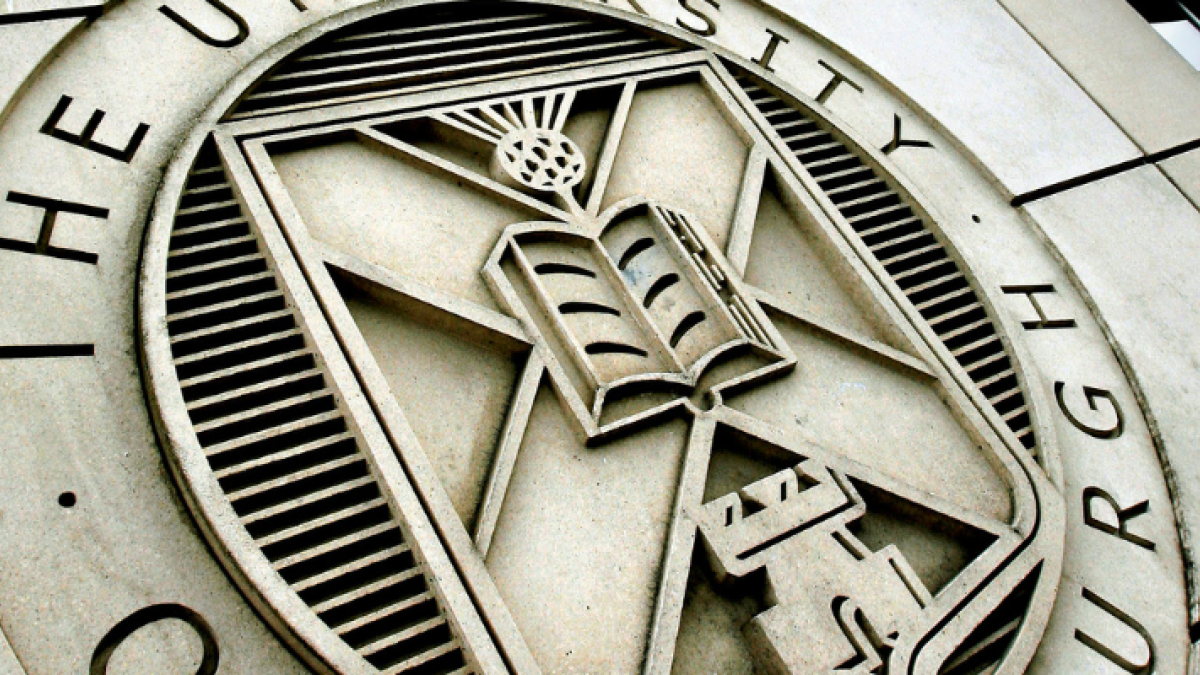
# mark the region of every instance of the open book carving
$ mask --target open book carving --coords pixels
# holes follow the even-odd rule
[[[497,294],[546,346],[557,362],[549,365],[590,438],[612,433],[681,405],[709,406],[718,402],[722,394],[793,368],[794,359],[758,304],[700,226],[686,214],[648,199],[634,198],[613,206],[600,219],[594,235],[579,226],[560,223],[526,223],[508,227],[484,271]]]

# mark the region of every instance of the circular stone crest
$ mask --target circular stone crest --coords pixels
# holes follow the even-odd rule
[[[1030,661],[1049,614],[1061,564],[1062,502],[1036,459],[1056,455],[1049,439],[1036,438],[1039,399],[1021,390],[1020,365],[938,221],[878,153],[813,100],[788,90],[767,71],[666,27],[568,3],[437,3],[386,3],[317,25],[237,78],[184,147],[161,193],[146,247],[142,305],[148,378],[170,462],[210,540],[254,604],[317,668],[342,673],[479,672],[700,668],[708,649],[734,651],[769,672],[933,672],[964,659],[1018,670]],[[842,364],[872,384],[848,409],[799,414],[822,363]],[[787,254],[747,246],[756,229],[786,228],[828,253],[754,277],[755,256]],[[588,37],[586,46],[559,54],[550,38],[524,42],[526,32],[553,32],[567,19]],[[788,299],[787,282],[821,290],[837,310],[823,317]],[[498,25],[513,31],[500,62],[485,48],[446,51],[453,42],[489,44]],[[944,306],[965,321],[961,330],[934,331],[921,308]],[[986,395],[963,373],[994,369]],[[450,60],[454,68],[421,69],[422,60]]]

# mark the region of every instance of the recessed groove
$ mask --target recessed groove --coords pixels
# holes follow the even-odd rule
[[[414,26],[395,29],[362,33],[354,33],[336,37],[330,44],[349,44],[390,39],[418,35],[430,32],[453,31],[475,27],[497,25],[506,23],[549,18],[544,14],[522,14],[510,16],[491,17],[452,22],[437,21],[431,24]]]
[[[339,601],[336,605],[330,606],[319,612],[319,616],[332,628],[337,628],[350,622],[392,606],[406,604],[413,598],[429,592],[430,587],[423,574],[414,574],[393,583],[381,584],[374,588],[359,589],[352,596]]]
[[[974,380],[984,377],[990,372],[994,372],[1008,368],[1008,352],[1001,350],[1001,351],[989,353],[972,359],[958,359],[960,364]],[[1000,364],[995,363],[1002,358],[1004,363]]]
[[[244,364],[253,361],[259,356],[267,356],[293,352],[304,347],[303,332],[298,326],[287,330],[241,341],[213,349],[194,353],[174,359],[177,369],[195,365],[202,368],[201,373],[221,368]],[[269,351],[257,352],[253,351],[253,347],[264,347],[271,344]],[[188,380],[191,376],[180,373],[181,380]],[[228,356],[224,363],[217,357]]]
[[[381,494],[378,485],[371,482],[329,495],[298,508],[252,522],[247,524],[247,529],[252,537],[260,541],[277,533],[293,529],[323,518],[333,513],[380,498]],[[294,539],[282,542],[273,547],[264,547],[264,553],[270,558],[283,556],[344,533],[341,528],[348,521],[338,521],[301,535]],[[392,518],[385,507],[363,514],[363,518],[374,517],[376,523]],[[354,516],[355,521],[360,520],[359,516]],[[330,535],[330,530],[338,530]],[[374,523],[368,523],[357,529]]]
[[[893,191],[887,189],[838,204],[838,208],[844,217],[849,218],[865,213],[876,211],[884,207],[902,204],[900,196]]]
[[[224,170],[222,165],[218,163],[202,166],[198,163],[189,174],[187,185],[192,186],[194,182],[199,183],[211,179],[215,176],[220,176],[223,181],[224,177]],[[208,161],[216,161],[214,156],[210,156]]]
[[[319,615],[344,605],[369,594],[404,582],[417,577],[423,577],[423,571],[419,566],[388,574],[357,587],[347,588],[330,596],[314,602],[305,597],[305,601],[309,603],[315,613]],[[310,593],[310,597],[317,594]]]
[[[791,135],[782,137],[783,142],[800,157],[807,152],[842,147],[840,143],[833,141],[833,135],[824,129],[816,128],[814,131],[793,129],[800,132]],[[775,129],[778,133],[783,125],[778,125]]]
[[[797,112],[792,109],[787,107],[780,102],[778,104],[775,109],[769,111],[765,109],[768,106],[760,105],[759,107],[765,118],[769,120],[779,117],[788,116],[800,116]]]
[[[205,264],[186,267],[175,267],[170,270],[167,275],[168,280],[178,279],[207,272],[229,266],[252,261],[256,259],[264,259],[260,253],[254,253],[215,260]]]
[[[168,293],[212,284],[264,271],[268,269],[265,258],[260,253],[239,258],[212,264],[203,268],[194,268],[187,270],[180,270],[174,273],[168,273],[167,288]]]
[[[990,322],[986,322],[961,333],[950,339],[942,339],[948,348],[953,352],[960,347],[978,342],[989,336],[997,336]],[[988,348],[1003,350],[1002,342],[998,341],[996,345]]]
[[[273,566],[277,571],[300,564],[338,550],[356,542],[368,539],[386,533],[399,533],[398,527],[395,523],[388,519],[357,530],[342,533],[338,537],[326,540],[318,545],[303,549],[295,553],[273,561]]]
[[[936,242],[904,253],[882,261],[881,262],[889,274],[896,275],[910,269],[923,266],[936,261],[949,261],[946,253],[941,244]]]
[[[397,614],[416,606],[434,600],[433,594],[427,591],[397,603],[386,605],[376,610],[361,616],[353,620],[338,626],[335,631],[339,635],[345,637],[349,643],[354,644],[348,635],[359,629]]]
[[[275,316],[264,316],[258,321],[234,322],[240,325],[229,327],[222,331],[204,335],[173,345],[173,353],[178,357],[235,343],[257,337],[286,332],[296,327],[295,319],[290,311],[284,310]]]
[[[390,645],[410,638],[418,633],[408,632],[415,627],[430,621],[445,620],[435,599],[427,594],[421,594],[429,597],[421,602],[404,602],[402,610],[392,612],[353,631],[340,631],[347,643],[365,655],[375,653]]]
[[[913,215],[896,220],[890,220],[861,229],[855,231],[868,245],[893,236],[900,232],[925,231],[924,224],[918,216]]]
[[[694,311],[682,318],[673,331],[669,341],[670,347],[675,348],[690,331],[705,321],[707,317],[703,311]]]
[[[260,277],[219,286],[207,292],[167,301],[167,307],[168,317],[174,317],[189,311],[237,300],[242,300],[274,290],[278,288],[272,276],[268,275]]]
[[[408,640],[446,624],[445,618],[439,615],[410,627],[395,634],[383,637],[358,649],[359,653],[365,657],[376,654],[384,649]]]
[[[186,212],[177,212],[175,222],[176,228],[191,226],[214,221],[232,219],[242,217],[240,206],[233,200],[194,207]]]
[[[206,194],[211,194],[219,190],[226,189],[231,189],[228,181],[223,181],[218,183],[201,184],[193,185],[190,181],[183,193],[183,197],[188,197]]]
[[[845,153],[811,162],[804,162],[805,167],[813,176],[818,178],[826,174],[850,169],[850,168],[862,165],[861,161],[855,156],[848,152],[843,152]]]
[[[951,272],[958,272],[957,266],[949,258],[930,261],[918,266],[910,268],[901,272],[891,272],[892,279],[903,289],[923,283],[939,275],[947,275]]]
[[[954,341],[971,332],[982,328],[991,326],[991,322],[986,315],[970,323],[965,324],[948,331],[939,332],[939,336],[943,342],[948,343]]]
[[[328,571],[320,573],[293,583],[293,591],[302,592],[314,587],[337,580],[342,577],[358,572],[368,567],[386,562],[397,563],[399,559],[405,557],[411,560],[411,551],[407,545],[398,545],[387,548],[340,565]],[[344,552],[338,551],[339,556]]]
[[[288,468],[277,468],[278,465],[286,464],[290,460],[308,455],[324,457],[350,454],[358,450],[353,435],[349,431],[333,436],[323,438],[283,451],[271,454],[257,459],[239,463],[214,471],[214,476],[222,485],[223,489],[231,490],[240,488],[242,483],[250,484],[262,482],[275,474],[288,473]],[[265,470],[272,472],[264,476],[261,472]]]
[[[293,319],[292,310],[285,307],[264,313],[260,313],[217,325],[209,325],[186,332],[175,333],[171,338],[173,352],[178,356],[184,355],[242,341],[241,337],[232,338],[231,335],[242,335],[239,330],[258,324],[272,322],[277,319]],[[211,347],[207,346],[199,348],[191,347],[203,338],[213,338]],[[295,321],[291,320],[288,330],[295,326]],[[283,302],[274,303],[277,308]]]
[[[180,269],[189,265],[180,264],[179,260],[192,255],[239,244],[256,241],[252,234],[247,233],[232,237],[228,237],[186,247],[172,248],[168,255],[168,264],[175,269]]]
[[[219,291],[222,289],[240,284],[267,279],[274,281],[274,273],[269,270],[263,270],[237,277],[230,278],[209,284],[197,286],[167,294],[166,299],[168,303],[190,298],[207,293]]]
[[[536,273],[540,275],[555,274],[568,274],[582,276],[590,278],[596,278],[596,272],[573,264],[565,263],[543,263],[538,265],[534,268]]]
[[[320,373],[315,367],[315,360],[310,350],[304,349],[296,353],[292,353],[283,358],[264,358],[244,368],[232,367],[226,370],[224,376],[193,385],[183,390],[185,402],[212,401],[217,397],[230,392],[242,391],[250,387],[288,376],[297,375],[312,376]],[[207,377],[203,375],[196,378]]]
[[[974,341],[965,343],[951,349],[952,355],[961,362],[985,358],[983,354],[1003,353],[999,336],[994,333],[977,336]]]
[[[301,369],[296,372],[292,372],[262,380],[256,380],[244,386],[226,390],[208,397],[190,400],[187,404],[187,409],[194,419],[206,419],[219,415],[226,405],[240,401],[252,401],[253,397],[261,393],[265,396],[274,396],[282,392],[293,391],[292,387],[304,390],[316,389],[324,386],[324,376],[319,370]]]
[[[212,263],[233,259],[241,258],[258,252],[258,246],[253,237],[248,236],[237,239],[219,242],[213,245],[207,245],[197,252],[182,254],[169,259],[167,269],[171,272],[177,272],[195,268],[200,268]]]
[[[231,198],[226,200],[206,203],[201,205],[190,208],[180,209],[176,212],[177,219],[190,217],[203,213],[209,213],[215,210],[226,209],[230,207],[238,207],[238,202]]]
[[[346,456],[338,457],[313,465],[300,467],[293,473],[277,477],[255,485],[250,485],[239,490],[227,491],[227,497],[233,503],[240,505],[255,497],[280,488],[287,486],[289,493],[298,489],[301,481],[320,478],[327,474],[364,461],[363,457],[355,452]]]
[[[456,63],[452,59],[517,50],[529,52],[531,48],[617,35],[623,31],[609,29],[575,34],[569,38],[557,37],[528,41],[520,45],[504,44],[444,52],[419,58],[407,59],[399,63],[386,64],[393,67],[410,63],[431,62],[448,62],[443,66],[393,72],[379,75],[354,78],[345,77],[355,68],[329,68],[320,73],[333,80],[326,83],[269,91],[259,90],[247,98],[244,103],[285,102],[331,96],[332,92],[374,86],[383,87],[417,81],[428,75],[445,77],[456,71],[471,70],[490,65],[498,65],[515,60],[546,60],[599,48],[628,46],[648,41],[643,39],[547,51],[539,51],[476,61],[460,61]]]
[[[846,151],[845,147],[838,141],[831,142],[800,148],[795,147],[796,143],[788,144],[793,150],[795,155],[802,163],[806,164],[820,160],[845,155]]]
[[[1006,390],[1020,391],[1016,373],[1010,369],[994,375],[984,383],[978,383],[981,392],[991,401],[1000,397]]]
[[[916,284],[900,284],[911,302],[920,302],[927,298],[933,299],[938,297],[949,288],[960,284],[969,289],[965,276],[955,265],[944,275],[928,279]]]
[[[268,96],[275,91],[286,91],[307,86],[305,82],[316,82],[335,86],[367,76],[402,73],[414,66],[424,67],[438,63],[457,64],[481,56],[510,51],[527,50],[532,47],[615,36],[626,32],[621,29],[598,29],[571,32],[568,24],[552,25],[536,25],[520,31],[513,30],[454,36],[415,43],[393,46],[392,51],[409,52],[408,56],[377,59],[343,59],[340,65],[317,64],[316,68],[296,69],[275,75],[261,85],[252,98]],[[450,44],[457,49],[435,49],[438,45]],[[522,33],[540,34],[544,37],[522,37]],[[463,46],[481,42],[478,46]]]
[[[927,319],[938,314],[943,306],[955,306],[959,303],[975,300],[974,290],[967,284],[965,279],[961,275],[953,279],[944,281],[944,288],[938,288],[940,292],[927,294],[929,298],[919,301],[914,297],[917,293],[908,293],[907,295],[918,311],[922,313]]]
[[[191,317],[169,320],[168,327],[174,335],[172,339],[173,353],[178,357],[196,351],[194,345],[203,342],[201,351],[232,342],[226,334],[231,333],[237,336],[233,341],[240,341],[251,335],[260,336],[268,333],[260,328],[249,328],[254,325],[269,322],[273,325],[280,319],[290,319],[282,323],[289,328],[296,325],[281,293],[276,291],[263,295],[259,300],[231,302],[222,308],[196,314]]]
[[[978,383],[997,373],[1011,368],[1011,363],[1007,356],[1007,353],[1002,350],[975,361],[960,361],[971,378]]]
[[[893,214],[900,214],[909,210],[908,206],[902,203],[896,203],[871,211],[861,213],[846,219],[850,224],[855,227],[856,231],[865,231],[868,227],[858,227],[857,224],[866,224],[872,227],[876,226],[881,223],[881,217]],[[889,218],[887,222],[892,221]]]
[[[791,130],[794,134],[801,126],[807,130],[800,133],[809,134],[811,130],[818,129],[816,122],[810,119],[797,114],[794,119],[783,121],[772,121],[772,126],[782,137],[782,132],[786,130]],[[791,138],[783,138],[785,143]],[[812,133],[823,133],[819,131]]]
[[[364,64],[394,65],[395,61],[386,59],[387,55],[397,55],[407,52],[431,52],[441,45],[459,46],[472,42],[520,39],[521,36],[567,30],[590,25],[585,21],[562,21],[553,23],[542,23],[481,32],[452,34],[445,37],[429,38],[418,41],[400,41],[364,47],[318,53],[294,60],[295,66],[274,76],[272,82],[286,82],[298,75],[324,69],[329,61],[343,65]],[[402,63],[406,60],[396,59]]]
[[[785,106],[772,110],[770,103],[764,103],[758,106],[759,110],[777,132],[789,130],[793,133],[800,130],[799,127],[804,127],[810,131],[819,128],[814,120]]]
[[[192,421],[200,431],[199,425],[216,423],[255,411],[266,411],[268,407],[281,405],[286,401],[298,401],[303,396],[314,396],[326,390],[324,376],[319,372],[308,372],[274,379],[271,386],[258,385],[255,389],[238,393],[230,392],[203,406],[188,406]]]
[[[337,482],[321,490],[305,494],[300,497],[279,503],[269,507],[239,515],[244,525],[248,526],[260,521],[287,513],[325,499],[362,487],[375,485],[373,477],[369,475],[364,475],[356,479],[344,482]]]
[[[679,275],[674,273],[669,273],[659,277],[651,286],[648,290],[643,301],[643,306],[648,309],[662,293],[678,283],[680,279]]]
[[[889,238],[878,237],[876,243],[867,245],[877,259],[882,261],[899,251],[904,251],[931,241],[936,241],[932,234],[922,228],[918,228],[913,232],[908,232],[888,230]]]
[[[1020,397],[1020,404],[1015,407],[1011,410],[1007,412],[1002,412],[1001,416],[1006,424],[1010,424],[1019,417],[1028,413],[1028,410],[1026,406],[1023,402],[1023,397]]]
[[[248,220],[239,214],[237,217],[213,221],[207,221],[188,226],[174,225],[171,234],[171,246],[175,248],[177,239],[185,241],[189,238],[227,228],[242,226],[246,226],[248,231]]]
[[[1036,442],[1017,377],[1003,344],[986,310],[962,271],[918,215],[913,213],[904,196],[889,187],[885,179],[858,157],[858,153],[831,133],[818,130],[801,136],[790,130],[784,139],[784,127],[797,126],[807,117],[760,86],[745,72],[734,75],[782,139],[791,144],[807,143],[808,148],[794,153],[917,310],[1013,430],[1026,448],[1035,449]]]
[[[322,386],[314,391],[304,392],[280,399],[270,399],[264,404],[250,408],[238,410],[227,415],[216,417],[202,423],[194,423],[194,428],[198,435],[217,430],[231,430],[245,422],[256,421],[265,416],[295,407],[299,409],[307,407],[301,405],[321,399],[328,399],[327,403],[333,404],[333,393]]]
[[[1029,427],[1031,423],[1027,407],[1023,406],[1002,417],[1010,429],[1025,429]]]
[[[241,449],[261,441],[278,441],[282,434],[302,430],[326,422],[336,420],[342,421],[340,413],[335,410],[312,415],[275,428],[233,439],[219,444],[215,444],[206,448],[206,454],[212,458]]]
[[[1025,416],[1026,421],[1024,426],[1019,428],[1025,430],[1019,433],[1014,432],[1018,437],[1019,442],[1027,449],[1033,452],[1035,457],[1039,454],[1036,451],[1036,438],[1031,427],[1028,426],[1028,415]],[[1017,420],[1013,420],[1009,422],[1010,427],[1014,427],[1018,424]]]
[[[857,157],[849,153],[840,142],[835,141],[830,143],[807,148],[792,148],[794,154],[799,161],[815,175],[820,171],[840,167],[842,163],[850,161],[859,162]]]
[[[179,206],[180,211],[188,212],[192,209],[211,204],[225,204],[234,200],[232,188],[226,181],[187,189],[181,196]]]
[[[860,191],[881,191],[887,188],[886,182],[881,178],[875,176],[872,172],[869,178],[830,189],[825,189],[826,194],[837,204],[845,200],[855,198],[859,195]]]
[[[274,349],[265,350],[261,358],[254,358],[243,363],[235,363],[223,368],[185,379],[180,382],[186,400],[191,401],[207,398],[216,393],[200,395],[188,392],[195,387],[235,376],[254,373],[258,377],[244,378],[232,384],[218,388],[220,393],[277,377],[312,368],[314,364],[313,351],[306,347],[300,347],[277,354]],[[297,367],[286,369],[279,373],[275,371],[264,371],[260,373],[260,369],[293,360],[297,361]]]
[[[942,316],[936,322],[931,324],[935,332],[941,335],[949,335],[953,331],[965,326],[974,326],[979,321],[990,321],[984,308],[978,302]]]
[[[874,235],[859,235],[866,247],[876,254],[876,258],[880,257],[880,252],[887,247],[899,244],[904,244],[923,237],[933,237],[920,221],[900,221],[897,226],[878,229]]]
[[[234,239],[248,235],[250,232],[248,223],[241,219],[222,221],[193,228],[189,228],[189,232],[182,233],[177,231],[172,234],[170,240],[170,251],[173,252],[192,248],[221,241]]]
[[[399,675],[439,658],[450,654],[460,648],[457,642],[450,638],[448,628],[441,626],[418,637],[426,637],[428,644],[421,644],[422,648],[431,644],[442,644],[430,649],[400,649],[409,645],[403,645],[394,647],[372,661],[373,665],[381,667],[383,675]],[[399,657],[405,659],[398,662],[393,661],[397,653],[404,655]],[[387,666],[376,664],[377,660]]]
[[[505,78],[556,72],[569,68],[580,68],[618,62],[637,57],[646,58],[680,52],[678,47],[655,47],[651,40],[633,40],[633,46],[619,44],[613,49],[587,48],[561,51],[550,55],[534,55],[529,57],[497,59],[475,65],[474,70],[435,69],[422,72],[413,80],[360,87],[355,92],[345,92],[323,95],[319,94],[294,103],[256,105],[251,101],[244,101],[230,118],[236,120],[250,119],[290,112],[383,99],[404,92],[428,91],[450,87],[490,82]],[[444,72],[446,77],[436,77]],[[576,56],[565,60],[564,56]]]
[[[643,357],[647,357],[648,353],[644,350],[635,346],[617,343],[601,341],[588,344],[584,349],[586,353],[592,355],[615,354],[631,355]]]
[[[573,301],[563,303],[558,306],[558,311],[562,314],[566,315],[579,314],[602,314],[620,317],[622,312],[615,308],[597,303],[585,301]]]
[[[983,306],[975,298],[971,297],[964,303],[957,307],[949,308],[943,313],[926,318],[929,324],[935,331],[940,333],[954,326],[956,320],[960,320],[965,316],[970,316],[977,313],[984,313],[981,315],[986,316]]]
[[[243,296],[207,304],[190,309],[167,314],[166,318],[171,333],[183,332],[187,329],[177,329],[181,321],[202,317],[248,305],[256,306],[263,301],[278,299],[282,302],[284,293],[276,288],[272,288]],[[215,323],[225,323],[219,317],[211,320]]]
[[[256,539],[256,543],[270,559],[275,560],[321,544],[358,529],[389,521],[391,516],[385,498],[378,496],[362,502],[340,507],[332,511],[289,527],[267,534]]]
[[[835,172],[829,173],[818,180],[818,184],[822,189],[826,190],[850,183],[859,181],[870,176],[874,176],[874,173],[870,167],[861,164],[854,167]]]
[[[204,447],[216,447],[234,441],[271,431],[276,428],[283,428],[297,421],[310,419],[336,410],[335,398],[329,391],[323,391],[298,397],[293,401],[273,404],[283,406],[248,418],[240,418],[235,421],[198,432],[197,436]]]
[[[997,411],[1002,412],[1009,410],[1023,402],[1020,390],[1015,387],[998,391],[995,395],[988,398],[989,402]]]
[[[631,244],[621,256],[618,265],[619,270],[625,270],[635,257],[653,247],[656,243],[654,239],[649,237],[642,237]]]

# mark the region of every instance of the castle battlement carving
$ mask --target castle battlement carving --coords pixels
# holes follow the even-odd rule
[[[709,564],[720,584],[745,579],[758,572],[765,573],[763,599],[768,608],[752,619],[742,630],[754,645],[760,667],[771,673],[880,673],[897,638],[918,623],[932,596],[894,544],[873,552],[852,533],[851,526],[866,514],[866,505],[847,478],[811,458],[701,506],[698,520]]]

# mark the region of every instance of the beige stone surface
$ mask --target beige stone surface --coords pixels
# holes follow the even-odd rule
[[[292,39],[298,29],[359,1],[228,2],[247,19],[251,39],[229,50],[193,39],[149,1],[127,0],[78,37],[15,102],[0,135],[0,186],[106,205],[108,219],[63,215],[54,243],[99,253],[97,266],[2,250],[1,346],[94,342],[95,358],[0,360],[0,424],[7,463],[0,473],[0,623],[32,673],[82,672],[107,629],[150,603],[180,602],[210,621],[222,650],[222,673],[413,672],[426,657],[457,673],[829,671],[982,672],[1106,672],[1118,656],[1146,660],[1141,639],[1088,597],[1093,590],[1145,627],[1161,673],[1184,672],[1188,603],[1175,521],[1150,432],[1190,448],[1194,351],[1189,349],[1196,281],[1180,269],[1196,255],[1195,212],[1152,167],[1033,204],[1024,218],[1007,204],[1013,195],[1137,156],[1137,149],[997,3],[785,1],[795,23],[756,3],[645,2],[673,33],[667,42],[590,18],[581,5],[542,7],[550,18],[502,15],[513,4],[459,4],[444,38],[399,48],[427,60],[471,41],[456,57],[471,67],[513,38],[532,50],[572,48],[586,35],[648,51],[572,71],[522,71],[439,89],[437,69],[397,97],[376,97],[353,69],[409,68],[387,41],[425,34],[427,17],[374,18],[391,0],[334,19],[366,18],[349,42],[313,44],[305,60],[269,67],[329,27]],[[111,672],[195,672],[203,643],[184,622],[159,621],[133,632],[112,655]],[[153,128],[133,163],[114,161],[36,131],[65,90],[78,98],[61,125],[79,131],[95,106],[108,111],[97,138],[117,144],[141,120]],[[703,17],[717,43],[752,58],[778,28],[777,74],[740,83],[690,35]],[[1038,310],[1077,317],[1077,331],[1025,330],[1040,314],[1003,284],[1056,284]],[[0,200],[0,237],[34,242],[45,221],[29,206]],[[214,36],[237,27],[211,3],[170,1]],[[862,81],[814,103],[830,73],[823,61]],[[1105,338],[1112,337],[1145,393],[1146,419]],[[1126,412],[1115,442],[1085,430],[1109,422],[1107,403]],[[1091,523],[1082,511],[1094,486],[1114,496]],[[266,117],[251,110],[282,96],[300,103]],[[918,145],[886,149],[898,122]],[[1159,262],[1134,293],[1120,283]],[[1102,640],[1109,654],[1078,640],[1080,629]],[[1200,496],[1200,463],[1182,494]],[[1109,332],[1097,328],[1079,295],[1089,299]],[[317,95],[331,90],[353,98],[350,107]],[[229,78],[283,38],[239,80]],[[1093,401],[1084,381],[1112,389]],[[242,96],[260,73],[271,83]]]
[[[22,24],[0,25],[0,63],[5,64],[0,70],[0,124],[6,119],[10,107],[22,89],[56,51],[61,43],[72,31],[83,23],[83,19],[63,19],[49,22]],[[4,17],[3,5],[0,3],[0,20]]]
[[[1048,53],[1096,102],[1147,155],[1160,152],[1200,138],[1200,73],[1180,55],[1124,0],[999,0]]]
[[[1195,452],[1200,437],[1194,414],[1200,404],[1200,343],[1196,339],[1196,326],[1200,324],[1200,307],[1195,300],[1200,281],[1195,261],[1200,252],[1200,212],[1154,167],[1144,167],[1030,204],[1025,208],[1049,241],[1100,318],[1118,354],[1134,379],[1173,482],[1186,544],[1200,542],[1200,463]]]
[[[927,114],[985,168],[1011,197],[1137,157],[1139,151],[1107,116],[994,0],[970,0],[952,3],[929,0],[883,3],[866,0],[773,0],[772,5],[863,62]]]
[[[6,638],[0,631],[0,672],[4,675],[26,675],[24,668],[21,665]]]
[[[1156,163],[1158,167],[1169,180],[1195,205],[1200,209],[1200,149],[1196,149]]]

